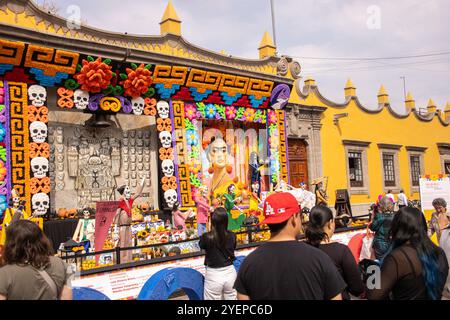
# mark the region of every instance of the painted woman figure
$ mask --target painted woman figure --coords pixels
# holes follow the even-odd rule
[[[25,201],[21,201],[19,193],[17,190],[13,189],[11,193],[11,197],[9,203],[9,207],[5,210],[4,217],[2,225],[2,231],[0,235],[0,245],[4,245],[6,238],[6,228],[12,223],[19,220],[23,217],[24,212],[23,212]]]
[[[315,191],[316,201],[316,205],[323,205],[327,206],[327,198],[328,198],[325,191],[323,189],[323,182],[321,181],[316,184]]]
[[[230,176],[231,166],[228,164],[229,148],[225,141],[220,137],[215,138],[213,137],[207,151],[207,158],[210,163],[210,174],[212,175],[209,184],[210,195],[214,195],[218,189],[222,186],[231,182],[232,180]]]
[[[227,211],[228,217],[228,230],[237,230],[241,228],[242,224],[246,217],[245,215],[241,213],[237,218],[233,218],[231,211],[235,208],[236,202],[240,202],[242,200],[241,197],[236,197],[235,189],[236,189],[235,185],[231,183],[228,187],[228,193],[224,194],[225,201],[224,206]]]
[[[123,248],[132,246],[132,234],[131,230],[132,216],[132,207],[135,199],[141,195],[144,185],[145,181],[145,177],[142,177],[140,185],[137,191],[133,196],[131,188],[128,185],[124,185],[118,188],[117,190],[122,197],[120,201],[114,221],[119,225],[119,247]],[[121,251],[120,256],[121,263],[126,263],[131,261],[131,253],[130,249],[125,251]]]

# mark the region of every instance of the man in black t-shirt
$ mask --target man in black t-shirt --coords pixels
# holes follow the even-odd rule
[[[330,257],[317,248],[296,240],[296,236],[300,233],[301,223],[300,207],[292,194],[282,192],[269,195],[264,204],[264,210],[265,220],[260,224],[267,224],[271,232],[271,239],[248,255],[240,267],[235,284],[239,300],[274,300],[278,299],[311,300],[327,300],[331,299],[338,300],[342,299],[341,294],[347,286]]]

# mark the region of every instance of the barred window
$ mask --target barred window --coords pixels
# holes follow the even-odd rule
[[[385,186],[390,187],[396,186],[395,185],[395,181],[394,160],[394,155],[392,154],[387,154],[383,153],[383,160],[384,176],[384,180]]]
[[[411,170],[412,186],[419,186],[420,172],[420,156],[414,155],[412,156],[410,156]]]
[[[349,170],[350,186],[353,187],[363,187],[363,181],[362,160],[362,153],[360,152],[349,152],[348,155]]]

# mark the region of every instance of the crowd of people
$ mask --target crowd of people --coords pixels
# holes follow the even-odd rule
[[[265,220],[260,223],[269,226],[271,236],[270,240],[262,244],[245,258],[237,272],[233,265],[235,259],[236,235],[228,229],[228,216],[225,208],[217,207],[211,216],[211,230],[202,234],[199,241],[199,247],[205,251],[205,266],[204,299],[209,300],[272,300],[277,299],[320,300],[365,299],[374,300],[387,299],[400,300],[423,299],[427,300],[450,299],[448,278],[450,254],[450,221],[445,200],[440,198],[433,200],[434,212],[428,226],[422,211],[404,204],[394,212],[394,201],[388,196],[381,197],[378,204],[378,211],[370,222],[369,227],[374,233],[372,245],[374,253],[373,264],[379,267],[377,285],[370,285],[364,276],[364,270],[347,246],[333,241],[335,222],[334,214],[327,206],[317,205],[311,210],[305,234],[305,241],[299,241],[302,225],[301,209],[293,195],[286,192],[278,192],[267,196],[263,208]],[[0,300],[72,299],[70,270],[60,258],[53,256],[50,242],[39,227],[33,221],[19,220],[10,224],[6,231],[6,241],[0,263]],[[439,242],[438,246],[429,238],[436,234]]]
[[[317,205],[311,210],[305,234],[305,241],[298,241],[302,223],[301,211],[295,198],[290,193],[280,192],[268,196],[264,204],[265,219],[261,224],[267,224],[271,233],[271,238],[248,255],[242,263],[237,274],[231,270],[231,260],[234,256],[233,249],[236,245],[233,236],[216,222],[212,224],[212,230],[202,236],[201,246],[206,252],[205,299],[271,300],[281,299],[316,300],[340,300],[357,299],[380,300],[431,300],[448,299],[450,295],[448,278],[450,255],[450,223],[445,200],[440,198],[433,200],[435,211],[428,226],[422,211],[408,205],[407,198],[399,195],[399,209],[395,212],[395,200],[388,194],[379,198],[377,212],[369,223],[369,228],[375,233],[372,245],[374,256],[370,265],[378,266],[370,282],[364,269],[367,264],[358,263],[350,249],[345,245],[331,241],[336,226],[333,213],[327,206]],[[438,232],[439,245],[434,244],[430,237]],[[234,293],[229,290],[234,281]]]

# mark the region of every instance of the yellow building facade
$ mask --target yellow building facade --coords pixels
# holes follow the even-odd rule
[[[296,82],[290,101],[294,108],[323,107],[320,117],[320,128],[322,175],[328,177],[328,185],[329,205],[334,205],[336,199],[335,190],[348,189],[354,214],[364,214],[371,203],[375,203],[379,195],[391,190],[394,194],[403,189],[409,199],[419,199],[418,175],[449,174],[450,162],[450,107],[448,103],[443,111],[438,110],[431,98],[427,107],[421,109],[416,107],[410,92],[405,103],[407,113],[403,115],[398,114],[391,108],[386,90],[382,85],[378,93],[378,108],[368,108],[360,104],[356,94],[356,89],[349,78],[342,93],[346,100],[342,103],[335,103],[322,96],[313,78],[305,79],[303,88],[300,81]]]

